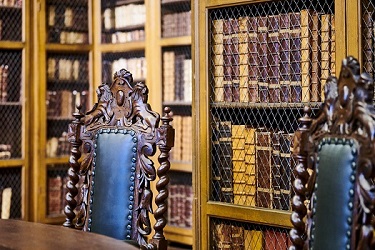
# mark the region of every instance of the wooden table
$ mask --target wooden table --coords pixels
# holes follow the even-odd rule
[[[110,250],[115,249],[139,249],[139,248],[116,239],[93,233],[85,232],[56,225],[52,225],[15,220],[0,220],[0,250],[16,249],[29,250],[44,250],[46,249],[51,250],[75,249],[79,250],[90,249]]]

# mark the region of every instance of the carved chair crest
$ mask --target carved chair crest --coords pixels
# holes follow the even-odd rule
[[[354,58],[349,56],[343,60],[339,79],[332,76],[328,78],[325,87],[325,101],[322,105],[316,118],[310,118],[311,109],[305,106],[304,115],[300,120],[300,128],[295,132],[294,141],[294,151],[293,156],[298,163],[294,171],[295,179],[293,184],[295,195],[292,201],[293,212],[290,219],[293,225],[290,235],[293,245],[290,249],[309,249],[314,236],[315,219],[313,215],[317,214],[315,204],[318,197],[314,195],[318,189],[317,178],[321,178],[318,173],[319,157],[322,145],[331,143],[349,146],[355,160],[352,164],[352,171],[350,176],[351,182],[348,196],[350,201],[348,205],[353,217],[347,219],[346,223],[351,229],[346,232],[348,240],[345,244],[346,249],[375,249],[372,219],[375,212],[375,187],[373,183],[375,175],[375,111],[372,103],[374,83],[370,76],[365,73],[360,74],[360,67],[358,61]],[[341,207],[335,207],[336,211],[345,209]],[[329,176],[333,181],[336,175]],[[350,180],[338,180],[344,182]]]
[[[170,150],[174,142],[174,130],[170,124],[172,120],[169,107],[165,109],[165,116],[160,118],[159,114],[153,111],[148,103],[148,88],[144,82],[133,83],[132,74],[124,68],[114,74],[114,80],[112,84],[103,83],[96,90],[98,101],[91,110],[84,115],[79,112],[74,113],[75,120],[70,124],[68,136],[72,146],[70,159],[69,180],[67,184],[68,192],[66,197],[67,203],[65,208],[66,220],[64,226],[90,231],[92,209],[91,207],[95,177],[96,151],[99,135],[106,133],[130,134],[134,143],[133,147],[134,157],[131,164],[122,167],[129,169],[129,173],[132,183],[130,189],[135,192],[129,196],[131,201],[129,208],[133,212],[129,218],[132,224],[128,226],[127,235],[123,238],[135,240],[144,249],[166,249],[166,241],[162,232],[167,222],[164,216],[166,212],[166,200],[168,196],[166,188],[169,181],[167,174],[170,164],[168,159]],[[159,178],[157,185],[158,193],[155,200],[157,207],[156,212],[152,211],[153,194],[150,188],[150,183],[155,180],[157,173]],[[154,228],[155,232],[150,244],[147,244],[146,236],[152,232],[149,214],[154,214],[156,222]],[[157,172],[150,157],[156,153],[156,145],[160,150],[159,161],[161,165]],[[81,190],[77,189],[76,185],[81,177],[84,181]],[[161,119],[162,125],[158,126]]]

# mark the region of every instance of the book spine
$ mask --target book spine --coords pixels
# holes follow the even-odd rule
[[[311,76],[312,68],[312,45],[313,41],[312,37],[313,21],[312,22],[313,10],[305,9],[301,11],[300,15],[301,19],[301,61],[302,79],[301,77],[302,85],[302,102],[309,102],[311,98],[310,97]]]
[[[290,70],[290,40],[289,35],[290,37],[289,29],[290,23],[289,14],[280,14],[280,29],[279,33],[280,51],[280,60],[279,64],[280,80],[280,101],[285,103],[289,102],[290,98]]]
[[[232,225],[231,232],[231,240],[232,244],[231,249],[234,250],[244,250],[245,248],[245,247],[244,228],[242,226],[238,226]]]
[[[52,177],[52,176],[48,178],[48,214],[59,214],[61,210],[60,209],[62,197],[61,198],[62,188],[62,180],[60,176],[58,176]]]
[[[1,69],[2,74],[1,75],[1,79],[0,84],[1,82],[0,89],[0,102],[6,102],[8,97],[8,93],[7,89],[8,83],[9,66],[7,65],[2,65],[2,71]]]
[[[233,166],[233,184],[234,204],[245,205],[246,203],[247,194],[245,192],[247,181],[248,175],[246,175],[245,154],[245,125],[232,125],[232,144],[233,156],[232,160]]]
[[[259,71],[258,66],[259,68],[258,45],[258,17],[250,17],[248,27],[248,47],[249,59],[248,66],[249,64],[248,73],[248,88],[249,102],[254,103],[259,102],[259,90],[258,79]]]
[[[232,248],[232,239],[231,241],[232,235],[232,227],[230,224],[220,223],[215,225],[215,229],[214,232],[215,232],[214,236],[214,240],[216,243],[216,248],[214,249],[221,250],[227,250]]]
[[[331,65],[330,70],[331,70],[330,74],[332,75],[336,75],[336,37],[335,20],[335,15],[332,14],[331,17]]]
[[[245,172],[247,176],[247,182],[245,188],[245,193],[247,196],[246,201],[246,205],[249,206],[256,206],[256,146],[255,133],[256,129],[248,126],[246,126],[245,129],[245,135],[246,133],[245,140]]]
[[[232,139],[231,122],[229,121],[219,122],[219,154],[220,164],[221,186],[221,192],[222,202],[233,203],[233,168],[232,164],[233,164],[232,160],[233,156],[232,143]]]
[[[271,187],[272,183],[271,176],[271,157],[272,153],[271,142],[271,133],[260,127],[256,132],[256,161],[257,167],[256,171],[257,175],[257,192],[256,196],[257,200],[256,205],[259,207],[271,208],[272,202],[272,198]]]
[[[271,160],[272,180],[272,189],[273,195],[272,204],[272,208],[277,209],[281,209],[281,192],[280,188],[281,182],[280,161],[280,133],[282,132],[275,132],[273,133],[272,134],[272,156]]]
[[[219,140],[220,136],[219,131],[219,127],[217,126],[216,125],[212,132],[212,150],[211,157],[212,155],[211,162],[212,162],[211,166],[211,172],[212,194],[212,199],[215,201],[220,201],[222,200],[221,193],[221,183],[220,162],[220,142]]]
[[[280,79],[279,62],[280,52],[279,34],[280,26],[279,28],[280,19],[280,15],[273,15],[268,17],[268,34],[267,41],[268,47],[267,56],[268,62],[267,66],[268,70],[268,75],[269,97],[269,103],[280,103]]]
[[[214,74],[213,79],[214,77],[214,98],[215,102],[224,102],[223,76],[224,68],[224,61],[223,54],[224,48],[223,41],[224,37],[223,32],[224,19],[218,19],[213,21],[212,34],[213,34],[212,45],[213,65],[214,69],[213,70]]]
[[[258,39],[258,75],[259,97],[259,101],[262,103],[268,103],[269,101],[269,91],[268,76],[267,65],[268,67],[267,59],[268,45],[267,47],[268,27],[268,17],[266,16],[261,16],[263,17],[258,17],[258,31],[257,35]]]
[[[331,56],[330,57],[331,43],[331,24],[330,26],[331,15],[329,14],[322,14],[321,17],[321,89],[320,91],[321,101],[324,101],[324,86],[330,74]]]
[[[280,183],[281,199],[281,205],[280,209],[286,210],[290,210],[291,190],[291,174],[292,170],[291,159],[291,142],[293,138],[293,134],[283,133],[281,133],[280,138],[280,169],[281,179]]]
[[[239,70],[240,102],[246,103],[249,102],[248,88],[248,84],[249,76],[248,78],[249,70],[249,43],[248,45],[249,36],[248,32],[249,18],[248,16],[244,16],[239,18],[239,31],[238,35],[239,41]]]
[[[312,52],[311,81],[310,90],[310,101],[314,102],[318,102],[322,99],[320,97],[321,87],[321,33],[320,35],[321,29],[321,23],[319,15],[317,12],[313,12],[312,21],[312,42],[311,46]]]
[[[290,78],[290,101],[294,103],[298,103],[302,101],[302,93],[301,70],[301,18],[300,13],[289,13],[290,21],[290,73],[291,71]]]

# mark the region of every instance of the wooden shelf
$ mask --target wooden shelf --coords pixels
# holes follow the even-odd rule
[[[25,164],[25,160],[21,159],[14,159],[10,158],[12,159],[1,159],[0,162],[0,168],[16,167],[20,167],[24,165]]]
[[[46,161],[45,159],[46,164],[69,164],[69,156],[61,156],[57,157],[51,158],[46,158]]]
[[[188,245],[192,245],[193,243],[192,229],[190,228],[183,228],[172,226],[167,225],[165,228],[165,235],[167,240],[177,242]]]
[[[191,174],[192,170],[192,162],[184,162],[174,161],[170,161],[171,165],[170,170],[173,171],[190,172]]]
[[[48,43],[50,44],[46,44],[46,50],[51,51],[62,52],[66,53],[70,53],[73,51],[76,53],[85,53],[89,52],[92,48],[92,45],[86,44],[62,44]]]
[[[25,43],[20,41],[10,41],[0,40],[0,51],[2,50],[19,49],[23,49],[25,45]]]
[[[281,108],[300,109],[306,107],[304,106],[308,106],[311,108],[318,108],[320,107],[322,103],[320,102],[300,103],[253,103],[233,102],[223,103],[225,102],[222,103],[213,103],[212,102],[211,107],[216,108],[252,108],[259,109],[257,108],[277,109]]]
[[[160,45],[164,47],[179,46],[190,46],[191,44],[191,36],[181,36],[183,37],[178,37],[162,38],[160,41]]]
[[[145,41],[139,41],[135,42],[130,42],[118,44],[102,44],[100,45],[100,49],[103,53],[116,52],[123,52],[140,51],[145,50]]]

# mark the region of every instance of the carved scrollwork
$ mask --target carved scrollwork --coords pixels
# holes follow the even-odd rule
[[[356,210],[359,227],[355,229],[353,238],[357,249],[375,249],[373,234],[372,218],[375,214],[375,188],[374,184],[375,170],[375,112],[372,101],[374,88],[374,83],[370,76],[365,73],[360,74],[360,67],[358,61],[350,56],[343,60],[340,75],[338,80],[334,77],[329,77],[325,86],[325,100],[317,117],[313,119],[310,115],[310,108],[305,107],[305,114],[300,120],[300,126],[295,135],[295,149],[293,156],[299,162],[294,171],[296,178],[293,184],[295,192],[292,202],[293,211],[291,217],[293,227],[290,234],[293,245],[290,249],[304,249],[308,248],[309,229],[312,223],[311,214],[313,203],[308,201],[312,198],[313,186],[315,179],[315,168],[317,147],[320,139],[326,136],[336,136],[354,138],[360,146],[357,163],[358,165],[357,180],[355,184],[357,204]]]

